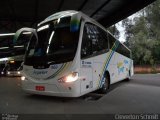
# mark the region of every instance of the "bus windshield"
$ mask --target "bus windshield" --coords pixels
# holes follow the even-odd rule
[[[11,62],[7,63],[7,70],[10,71],[18,71],[20,66],[21,66],[22,61],[14,61],[13,63]]]
[[[25,59],[24,64],[31,65],[42,64],[61,63],[68,62],[73,60],[77,49],[78,42],[79,30],[72,32],[71,33],[70,26],[71,17],[64,17],[66,18],[62,18],[45,23],[41,25],[37,28],[37,31],[38,41],[35,36],[32,36],[29,43]]]

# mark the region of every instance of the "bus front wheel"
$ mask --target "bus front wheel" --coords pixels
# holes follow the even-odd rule
[[[100,93],[104,94],[107,93],[107,92],[109,88],[109,77],[110,76],[106,75],[104,83],[102,86],[102,88],[100,88]]]

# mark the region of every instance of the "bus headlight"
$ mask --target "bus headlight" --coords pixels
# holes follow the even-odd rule
[[[23,82],[25,80],[25,76],[22,76],[21,79]]]
[[[2,76],[4,73],[5,72],[1,72]]]
[[[72,82],[76,81],[79,77],[78,73],[76,72],[74,72],[66,76],[59,79],[58,78],[58,82],[62,82],[60,83],[67,82]]]
[[[78,78],[78,74],[79,73],[75,72],[73,73],[72,73],[67,76],[66,75],[65,82],[72,82],[77,80]]]
[[[10,72],[7,72],[7,74],[10,74]]]

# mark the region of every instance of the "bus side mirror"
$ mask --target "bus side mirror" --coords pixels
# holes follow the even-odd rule
[[[15,34],[13,40],[13,44],[16,44],[20,35],[21,35],[21,33],[25,32],[29,32],[33,33],[36,37],[37,38],[38,38],[37,35],[36,30],[31,28],[22,28],[18,30]]]
[[[79,30],[80,26],[80,22],[81,18],[80,14],[76,14],[71,17],[70,27],[70,31],[73,32],[77,32]]]

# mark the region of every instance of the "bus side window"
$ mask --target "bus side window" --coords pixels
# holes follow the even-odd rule
[[[94,37],[92,39],[92,50],[93,54],[97,54],[95,53],[99,54],[99,53],[104,51],[107,50],[108,50],[108,41],[107,32],[102,29],[99,27],[93,24],[89,27],[92,27],[90,28],[92,32]]]
[[[116,40],[115,39],[112,35],[108,33],[108,37],[110,49],[112,48]]]
[[[29,45],[31,46],[27,48],[28,52],[27,54],[30,56],[32,56],[33,55],[35,51],[34,52],[35,47],[34,49],[36,41],[36,37],[33,35],[32,35],[30,40],[28,44],[29,44],[28,47]]]
[[[83,34],[82,40],[81,53],[81,58],[87,57],[92,54],[92,46],[91,43],[92,45],[91,41],[91,37],[89,33],[91,32],[89,29],[88,25],[86,24],[85,23]]]
[[[108,39],[107,32],[106,32],[97,26],[93,24],[89,23],[86,23],[84,27],[83,37],[82,41],[82,45],[81,54],[82,58],[93,54],[93,55],[100,54],[98,53],[105,51],[106,49],[107,51],[109,47],[108,43]]]
[[[91,41],[92,47],[92,54],[96,54],[99,50],[98,42],[99,42],[98,37],[97,33],[98,35],[97,27],[92,24],[89,24],[89,27],[90,33],[89,33]]]
[[[125,46],[120,43],[118,46],[117,50],[115,51],[118,52],[120,54],[129,58],[131,58],[131,53]]]
[[[108,43],[108,39],[107,32],[102,29],[98,27],[97,26],[98,35],[97,33],[98,37],[98,43],[99,51],[106,50],[108,50],[109,46]]]

